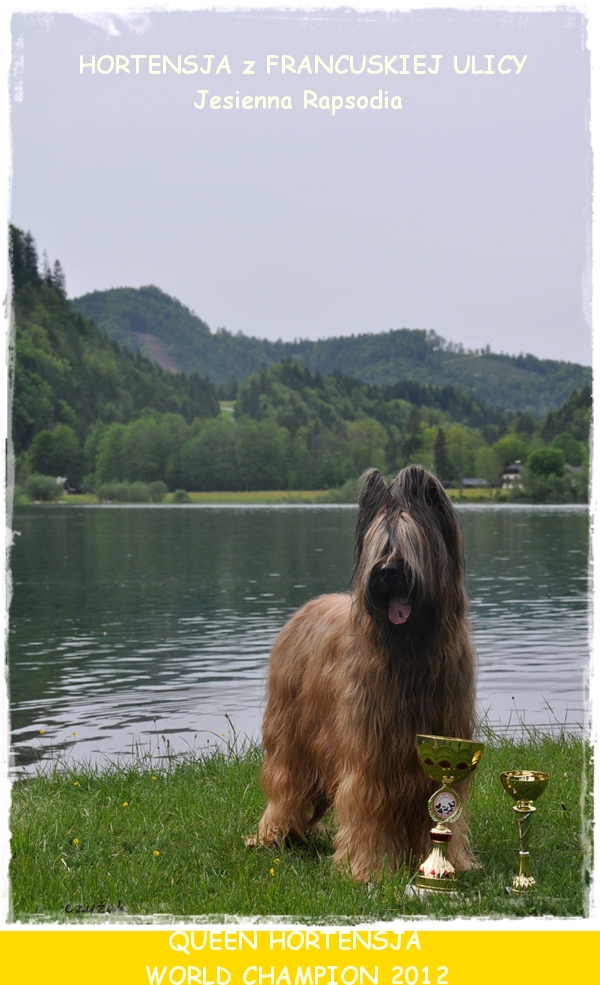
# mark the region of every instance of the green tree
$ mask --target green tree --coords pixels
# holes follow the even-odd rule
[[[28,497],[33,500],[50,501],[58,497],[64,490],[57,484],[55,477],[37,474],[32,474],[27,478],[26,485],[26,492]]]
[[[38,270],[38,258],[34,240],[30,232],[24,233],[11,224],[9,232],[9,254],[13,284],[13,289],[15,293],[24,286],[29,285],[36,287],[40,286],[41,280]]]
[[[386,469],[385,448],[388,439],[385,430],[380,423],[371,418],[362,418],[350,424],[349,429],[349,450],[353,464],[353,474],[358,476],[368,468],[374,467],[382,471]]]
[[[552,447],[561,449],[564,453],[566,462],[573,466],[582,466],[584,459],[586,450],[585,446],[582,442],[578,441],[569,433],[563,432],[555,437],[552,442]]]
[[[130,484],[128,490],[128,502],[148,502],[150,497],[148,485],[142,482],[137,481]]]
[[[475,472],[475,455],[481,444],[481,438],[475,430],[457,423],[451,423],[446,429],[448,457],[454,473],[455,480],[461,482],[464,477],[473,476]]]
[[[153,502],[158,503],[163,501],[168,492],[168,487],[163,481],[154,481],[148,487],[148,491],[150,499]]]
[[[173,502],[180,504],[189,503],[191,502],[190,497],[187,491],[182,489],[176,489],[173,495]]]
[[[96,483],[109,483],[123,480],[127,471],[124,446],[126,431],[126,427],[118,423],[113,423],[104,430],[99,440],[96,461]]]
[[[565,454],[563,450],[559,448],[546,447],[538,449],[531,453],[527,461],[527,466],[534,475],[547,477],[552,476],[560,476],[564,475],[565,469]]]
[[[239,488],[239,482],[237,465],[236,426],[230,418],[221,417],[216,419],[199,422],[195,434],[183,445],[181,453],[181,485],[191,491],[227,491]]]
[[[540,428],[543,439],[547,442],[551,441],[555,436],[566,432],[572,435],[577,441],[588,442],[592,407],[592,394],[590,385],[586,385],[580,390],[573,392],[566,402],[557,410],[550,412]]]
[[[334,428],[313,426],[309,441],[309,451],[313,465],[314,487],[327,489],[339,486],[355,474],[356,470],[353,459],[348,425],[344,422],[339,422]]]
[[[244,417],[237,423],[236,432],[237,458],[240,485],[242,489],[250,490],[269,489],[281,489],[287,487],[287,467],[289,451],[289,432],[284,428],[280,428],[275,421],[267,420],[260,422]]]
[[[443,429],[439,427],[437,433],[434,446],[434,456],[435,472],[439,480],[443,482],[449,481],[449,466],[446,448],[446,439]]]
[[[524,462],[529,452],[528,444],[523,438],[511,433],[498,440],[493,446],[498,465],[498,472],[500,473],[510,464],[515,461],[519,461]]]
[[[160,421],[152,416],[143,416],[127,426],[123,434],[123,450],[124,478],[132,481],[151,482],[164,479],[166,460],[170,450],[169,436],[161,426]]]
[[[421,417],[418,408],[413,406],[410,412],[407,424],[405,437],[402,448],[403,453],[406,463],[409,464],[422,448],[422,430]]]
[[[488,445],[492,445],[499,440],[502,434],[502,429],[498,424],[488,423],[482,428],[482,437]]]
[[[31,472],[45,475],[64,476],[74,485],[79,485],[83,476],[83,457],[78,439],[71,427],[65,424],[56,426],[52,431],[46,430],[39,432],[32,441],[28,455],[28,464]]]
[[[102,436],[107,426],[103,421],[94,426],[85,439],[83,450],[83,469],[86,477],[96,472],[96,460]]]
[[[526,439],[531,438],[535,431],[538,423],[531,414],[518,411],[512,423],[512,430],[516,433],[524,435]]]
[[[577,491],[569,476],[561,476],[554,474],[545,475],[540,473],[534,473],[528,468],[521,488],[516,487],[511,490],[511,500],[539,503],[562,503],[578,501]]]
[[[66,280],[65,275],[59,260],[57,258],[53,266],[51,277],[51,284],[60,295],[64,298],[66,298]]]
[[[477,452],[475,456],[475,477],[486,479],[490,485],[494,485],[498,483],[500,478],[496,456],[492,448],[484,444]]]
[[[298,490],[314,488],[314,467],[306,441],[306,435],[300,432],[296,437],[294,443],[288,471],[288,488]]]

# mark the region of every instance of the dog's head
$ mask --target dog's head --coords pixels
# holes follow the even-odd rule
[[[389,487],[378,469],[369,469],[362,478],[358,516],[355,565],[353,579],[355,592],[373,619],[394,634],[406,637],[421,636],[435,630],[448,615],[463,616],[465,606],[462,534],[456,514],[440,482],[423,466],[411,465],[400,472]]]

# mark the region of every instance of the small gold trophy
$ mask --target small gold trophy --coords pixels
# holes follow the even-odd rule
[[[462,803],[457,793],[449,785],[463,781],[475,770],[482,755],[484,747],[483,743],[462,739],[428,735],[417,735],[416,740],[419,759],[424,770],[430,778],[444,784],[429,798],[428,807],[430,816],[436,824],[430,831],[432,846],[431,852],[421,865],[415,879],[415,886],[420,890],[451,892],[456,889],[455,871],[448,855],[448,846],[453,834],[448,825],[458,820],[462,812]]]
[[[513,878],[512,889],[514,893],[526,893],[532,890],[536,884],[530,868],[528,847],[533,817],[536,810],[534,803],[544,791],[549,779],[549,774],[533,771],[520,770],[501,773],[500,778],[505,791],[517,802],[513,809],[518,830],[519,844],[519,873]]]

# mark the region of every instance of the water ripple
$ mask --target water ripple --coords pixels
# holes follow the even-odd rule
[[[229,732],[229,720],[240,734],[259,734],[268,656],[275,635],[300,603],[326,591],[346,591],[352,563],[355,514],[349,509],[232,511],[86,510],[41,511],[30,508],[17,517],[21,535],[13,550],[13,596],[10,639],[11,703],[14,749],[25,765],[35,755],[50,755],[52,746],[75,743],[76,758],[114,756],[170,738],[174,749],[197,746]],[[557,719],[573,725],[584,720],[586,676],[589,658],[587,599],[587,516],[583,511],[525,508],[510,510],[460,510],[464,531],[474,633],[479,657],[478,703],[491,722],[515,722],[521,715],[528,723],[546,725]],[[277,599],[271,590],[277,577]]]

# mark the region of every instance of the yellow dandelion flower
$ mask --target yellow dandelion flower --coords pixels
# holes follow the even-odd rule
[[[41,729],[40,732],[40,734],[43,734],[41,735],[45,734],[45,730],[43,729]]]
[[[273,876],[275,875],[275,871],[274,868],[271,868],[269,871],[271,876]]]
[[[276,858],[275,861],[276,864],[280,864],[281,860],[280,858]]]
[[[74,781],[73,785],[76,786],[80,786],[79,781]]]
[[[155,781],[157,780],[157,777],[156,776],[152,776],[152,780]]]
[[[78,838],[74,838],[73,840],[73,844],[77,845],[79,844],[79,840]]]
[[[128,802],[123,802],[122,807],[124,807],[124,808],[129,806]]]
[[[76,731],[73,731],[72,734],[74,736],[76,736],[77,732],[76,734]]]
[[[153,853],[154,856],[157,857],[161,854],[160,853],[158,850],[155,850]]]

